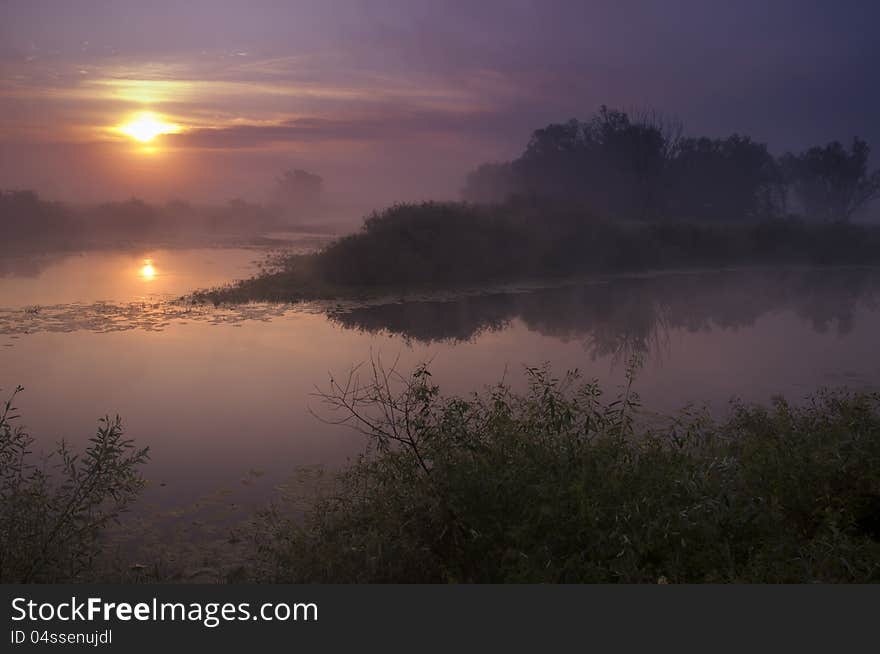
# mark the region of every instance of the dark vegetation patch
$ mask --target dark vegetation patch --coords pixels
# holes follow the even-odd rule
[[[446,289],[490,283],[564,279],[597,274],[672,269],[691,269],[757,265],[867,265],[880,263],[880,227],[846,222],[816,223],[797,218],[778,218],[742,223],[615,222],[591,217],[578,209],[524,204],[478,205],[459,203],[426,203],[415,205],[398,205],[369,216],[360,232],[340,238],[315,254],[289,256],[278,261],[274,269],[256,277],[218,289],[196,292],[195,300],[211,302],[286,301],[366,296],[429,289]]]
[[[369,448],[333,481],[310,491],[304,512],[301,495],[272,504],[229,538],[225,567],[228,581],[308,582],[880,582],[878,511],[880,504],[880,395],[826,390],[796,405],[777,398],[769,407],[734,404],[729,418],[719,421],[693,409],[668,418],[646,420],[630,381],[614,399],[606,399],[598,385],[571,373],[557,379],[545,368],[528,369],[528,390],[520,395],[504,384],[467,397],[443,397],[424,366],[407,378],[378,364],[333,382],[322,394],[326,418],[349,423],[368,437]],[[62,446],[48,465],[33,458],[32,445],[10,406],[0,416],[0,576],[3,582],[108,580],[108,570],[100,568],[107,528],[131,503],[144,483],[138,471],[147,454],[123,437],[118,421],[103,422],[87,450],[79,456]],[[124,564],[116,568],[123,580],[169,581],[179,577],[152,578],[166,567],[139,561],[135,578]]]
[[[876,523],[880,498],[880,396],[824,390],[798,407],[778,398],[770,407],[735,404],[729,419],[718,422],[699,412],[686,412],[650,427],[636,417],[638,398],[628,385],[615,400],[605,400],[596,383],[583,383],[575,373],[556,380],[547,369],[529,369],[529,392],[518,395],[505,385],[468,397],[443,397],[424,367],[406,380],[377,367],[360,382],[356,378],[332,383],[324,396],[327,406],[370,438],[371,447],[314,506],[305,520],[289,520],[277,509],[264,511],[250,531],[257,561],[251,573],[262,582],[863,582],[880,580],[880,545]]]

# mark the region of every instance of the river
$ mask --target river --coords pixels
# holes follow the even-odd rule
[[[406,372],[427,359],[444,393],[467,393],[504,379],[521,387],[523,366],[548,364],[558,373],[577,367],[586,378],[597,378],[613,395],[631,355],[640,352],[643,362],[635,384],[646,410],[669,412],[691,402],[723,415],[731,398],[765,402],[778,393],[797,401],[824,385],[876,390],[880,385],[877,337],[880,331],[880,271],[869,269],[798,269],[722,271],[615,277],[554,287],[523,286],[357,304],[315,303],[293,307],[256,305],[235,309],[178,305],[174,300],[189,291],[252,275],[265,253],[253,247],[104,251],[6,260],[0,267],[0,381],[4,397],[18,384],[26,388],[16,400],[23,422],[45,450],[61,438],[80,446],[94,433],[99,416],[120,414],[131,438],[152,448],[145,502],[154,507],[195,506],[209,497],[229,510],[245,511],[267,500],[294,471],[309,466],[338,467],[364,447],[361,435],[315,418],[324,410],[314,390],[373,356]]]

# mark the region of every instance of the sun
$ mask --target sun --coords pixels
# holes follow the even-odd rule
[[[156,271],[152,259],[145,259],[143,265],[140,270],[140,274],[142,278],[146,281],[150,281],[156,277]]]
[[[131,121],[118,127],[118,131],[137,140],[145,143],[151,141],[157,136],[164,134],[180,133],[181,129],[180,126],[172,123],[165,122],[162,117],[152,112],[142,112],[134,116]]]

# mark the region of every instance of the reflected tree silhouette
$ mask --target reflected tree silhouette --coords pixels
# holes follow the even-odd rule
[[[49,266],[63,259],[65,255],[54,253],[52,254],[46,254],[23,256],[6,256],[0,257],[0,278],[7,277],[36,278]]]
[[[331,310],[327,316],[342,327],[373,333],[385,333],[421,343],[456,342],[470,341],[487,332],[499,331],[518,321],[531,331],[560,340],[580,341],[593,358],[611,357],[618,362],[638,353],[658,358],[668,348],[671,331],[705,332],[748,328],[758,319],[773,312],[789,311],[821,334],[833,329],[843,336],[853,329],[858,308],[877,309],[880,296],[880,272],[868,269],[801,270],[779,269],[617,278],[598,283],[511,293],[495,293],[451,299],[423,300]]]

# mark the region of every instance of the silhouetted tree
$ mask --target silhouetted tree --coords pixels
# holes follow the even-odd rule
[[[62,203],[43,200],[34,191],[0,191],[0,255],[10,251],[37,251],[48,252],[121,243],[187,241],[233,235],[255,235],[288,225],[279,206],[256,204],[236,198],[221,206],[198,206],[179,200],[173,200],[161,205],[148,203],[136,198],[120,202],[109,202],[94,206],[71,207]]]
[[[507,164],[494,164],[482,166],[469,175],[463,194],[466,200],[477,202],[499,202],[511,197],[525,197],[533,203],[563,204],[588,209],[590,213],[604,218],[646,220],[668,217],[681,220],[734,220],[772,217],[786,214],[786,181],[779,163],[768,153],[767,146],[737,134],[723,139],[681,138],[682,124],[655,111],[645,110],[628,113],[603,106],[590,120],[583,122],[573,119],[565,123],[549,125],[533,133],[522,156]]]
[[[160,215],[156,208],[140,199],[134,197],[126,201],[105,203],[98,206],[89,217],[89,225],[98,230],[105,236],[119,238],[143,238],[157,233],[161,228]]]
[[[545,199],[556,199],[563,198],[569,200],[584,199],[585,181],[582,176],[588,155],[587,146],[583,138],[583,126],[576,119],[564,124],[552,124],[534,132],[522,156],[512,163],[518,194],[532,195]]]
[[[880,170],[869,173],[867,168],[870,150],[866,142],[856,138],[848,150],[837,141],[821,146],[813,147],[798,155],[786,154],[781,161],[788,181],[805,214],[811,218],[829,221],[848,221],[854,213],[880,193]]]
[[[598,147],[600,158],[605,167],[605,187],[609,201],[608,212],[621,216],[642,219],[654,217],[661,211],[663,205],[661,188],[664,171],[674,147],[675,133],[665,129],[665,125],[656,113],[644,113],[634,119],[624,112],[610,110],[603,105],[599,112],[593,119],[589,127],[589,137]]]
[[[286,208],[299,212],[306,211],[312,211],[319,205],[323,191],[323,180],[319,175],[313,174],[301,169],[285,171],[276,181],[275,195],[280,204]]]
[[[681,220],[732,220],[769,217],[783,212],[785,196],[781,171],[765,145],[757,143],[745,136],[733,135],[725,139],[685,138],[678,143],[668,171],[667,204],[671,217]]]
[[[59,203],[41,200],[35,191],[28,190],[12,190],[8,191],[0,191],[0,251],[18,243],[39,239],[48,244],[57,244],[69,239],[76,226],[72,213]]]
[[[644,219],[658,217],[664,209],[663,188],[666,168],[675,152],[681,129],[678,121],[668,119],[653,111],[641,111],[633,115],[603,106],[590,120],[583,122],[573,119],[566,123],[552,124],[534,131],[523,154],[512,163],[483,165],[469,175],[463,194],[464,199],[476,202],[499,202],[511,197],[525,197],[535,201],[582,206],[601,216],[628,219]]]
[[[603,107],[589,122],[580,122],[573,119],[564,124],[553,124],[534,132],[522,156],[512,163],[513,179],[518,193],[554,201],[584,205],[602,216],[643,219],[658,214],[662,206],[661,190],[664,172],[678,135],[674,122],[661,120],[658,114],[645,112],[632,119],[627,113]]]
[[[485,163],[467,175],[464,188],[461,193],[464,201],[489,204],[506,201],[516,190],[516,185],[511,163]]]

